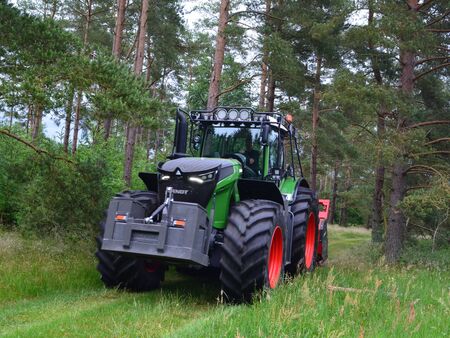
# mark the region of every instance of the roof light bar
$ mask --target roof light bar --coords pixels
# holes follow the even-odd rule
[[[281,114],[276,112],[257,112],[251,108],[225,107],[218,107],[211,110],[205,110],[191,111],[190,113],[191,121],[199,121],[236,122],[258,122],[269,121],[272,123],[278,123],[283,124],[287,128],[293,118],[289,115],[285,117]]]

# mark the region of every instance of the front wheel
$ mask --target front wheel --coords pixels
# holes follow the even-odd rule
[[[235,302],[250,301],[255,292],[264,288],[274,289],[284,277],[285,251],[285,226],[280,206],[276,203],[264,200],[246,200],[237,204],[231,209],[227,227],[224,233],[224,241],[222,249],[220,280],[225,297],[228,301]]]
[[[161,282],[164,278],[165,271],[165,267],[157,262],[152,262],[140,257],[129,256],[107,251],[101,249],[105,229],[106,219],[100,225],[100,233],[97,237],[97,248],[96,255],[98,262],[97,269],[105,286],[109,288],[121,288],[136,292],[147,291],[158,288]],[[157,200],[156,193],[143,191],[130,191],[115,195],[118,197],[132,198],[135,202],[140,204],[147,214],[155,209]]]

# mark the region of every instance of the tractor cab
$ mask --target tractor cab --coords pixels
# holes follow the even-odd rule
[[[280,183],[283,177],[295,177],[294,151],[298,153],[296,138],[296,131],[292,124],[279,113],[257,112],[250,108],[218,107],[212,110],[201,110],[191,111],[189,114],[179,110],[178,115],[184,115],[188,116],[190,126],[189,149],[175,147],[173,157],[182,156],[182,153],[187,153],[191,156],[198,158],[210,158],[233,159],[238,161],[242,168],[241,177],[245,179],[262,180],[273,180]],[[187,137],[187,127],[183,127],[184,117],[177,119],[176,145],[185,143],[181,139]],[[298,168],[301,173],[301,164],[298,156]],[[186,135],[182,135],[185,130]]]

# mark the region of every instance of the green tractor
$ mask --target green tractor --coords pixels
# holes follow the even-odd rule
[[[111,201],[97,241],[98,270],[106,287],[119,287],[134,291],[144,291],[158,288],[169,265],[174,265],[181,269],[219,269],[223,295],[230,302],[250,301],[254,292],[265,288],[274,289],[287,273],[293,275],[305,271],[312,271],[318,263],[326,260],[326,229],[319,229],[318,201],[303,175],[295,127],[280,113],[257,112],[250,108],[218,107],[214,109],[187,112],[177,109],[174,149],[167,161],[158,164],[157,173],[139,173],[140,177],[147,187],[147,191],[128,191],[118,194]]]

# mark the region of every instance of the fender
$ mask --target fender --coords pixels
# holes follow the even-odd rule
[[[158,192],[158,182],[159,176],[158,178],[158,173],[151,173],[143,172],[139,172],[138,176],[139,176],[146,186],[148,190],[149,191]]]
[[[241,200],[256,199],[260,199],[269,200],[279,204],[285,209],[285,203],[281,193],[277,185],[273,182],[267,181],[263,181],[247,179],[238,179],[237,183],[240,199]]]
[[[300,177],[295,188],[295,190],[293,196],[293,201],[295,200],[298,192],[301,188],[305,188],[310,189],[309,183],[307,181],[304,177]],[[316,196],[315,192],[313,192],[313,196],[315,197]]]

